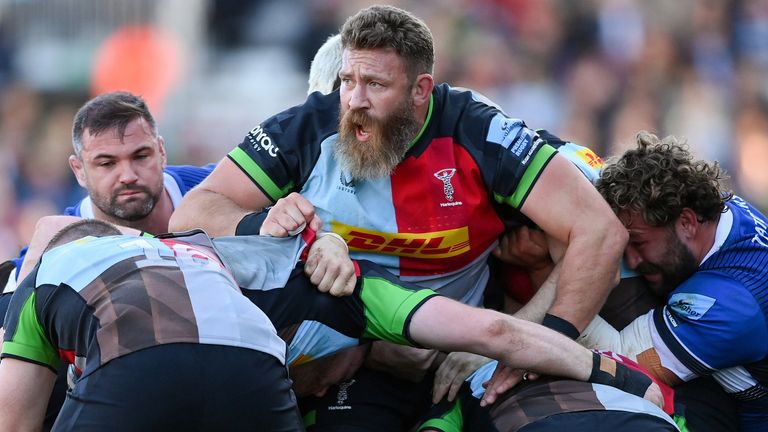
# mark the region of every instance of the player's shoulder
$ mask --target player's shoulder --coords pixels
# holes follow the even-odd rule
[[[762,315],[760,305],[741,280],[736,279],[726,272],[715,270],[697,271],[675,290],[671,292],[667,300],[667,309],[676,315],[690,321],[718,321],[728,322],[734,325],[738,322],[748,322]]]

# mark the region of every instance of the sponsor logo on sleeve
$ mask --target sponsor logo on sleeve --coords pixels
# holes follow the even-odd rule
[[[592,168],[597,169],[602,168],[604,164],[602,159],[595,153],[591,149],[587,148],[583,148],[575,153],[576,155],[584,161],[588,165]]]
[[[543,143],[540,137],[533,131],[524,126],[521,120],[508,118],[498,113],[491,121],[486,139],[487,141],[499,144],[519,159],[523,165],[527,164],[536,151]]]
[[[261,151],[265,151],[272,157],[276,157],[279,149],[274,143],[272,139],[259,124],[248,133],[247,137],[251,145],[257,152]]]
[[[486,139],[489,142],[500,144],[505,148],[509,149],[522,127],[523,123],[520,119],[510,119],[501,114],[497,114],[491,121]]]
[[[698,320],[708,312],[715,303],[717,299],[699,294],[689,293],[676,293],[671,296],[668,305],[669,309],[679,316],[692,320]]]

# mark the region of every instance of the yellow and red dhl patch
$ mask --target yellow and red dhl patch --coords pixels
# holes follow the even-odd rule
[[[597,169],[602,168],[604,164],[603,160],[595,153],[591,149],[587,148],[583,148],[583,149],[576,152],[576,155],[587,163],[591,167]]]
[[[423,233],[386,233],[365,229],[336,222],[332,222],[332,230],[342,236],[348,244],[350,251],[380,253],[415,258],[429,259],[453,257],[464,253],[470,250],[470,245],[467,226],[448,230]]]

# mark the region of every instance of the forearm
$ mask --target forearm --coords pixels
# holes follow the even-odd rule
[[[620,229],[590,230],[574,235],[565,252],[555,297],[551,307],[548,312],[571,323],[579,331],[583,330],[598,312],[613,287],[618,283],[620,261],[626,241],[626,231]]]
[[[514,315],[516,318],[537,323],[541,323],[546,313],[550,308],[555,298],[556,292],[556,288],[560,273],[561,265],[557,264],[549,274],[546,279],[541,285],[532,299],[528,302],[519,310]]]
[[[199,187],[189,191],[174,212],[169,222],[169,230],[173,232],[184,231],[197,228],[202,228],[211,236],[219,236],[234,235],[237,225],[246,214],[259,209],[248,210],[241,207],[232,200],[226,196],[204,188]]]
[[[531,370],[541,374],[554,375],[584,381],[589,379],[592,366],[592,353],[559,333],[539,325],[512,317],[503,316],[490,326],[489,333],[493,335],[486,340],[488,346],[481,348],[486,352],[480,354],[497,359],[503,363],[519,369]]]
[[[442,297],[436,297],[427,301],[411,318],[410,335],[417,343],[444,351],[465,351],[496,359],[514,368],[529,369],[540,373],[551,374],[579,380],[588,380],[592,365],[592,353],[566,337],[544,327],[493,311],[473,308]]]

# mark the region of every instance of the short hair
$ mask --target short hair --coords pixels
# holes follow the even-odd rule
[[[157,128],[155,120],[148,108],[146,102],[140,97],[128,92],[118,91],[99,95],[85,103],[77,112],[74,119],[72,133],[72,140],[75,153],[79,158],[82,148],[82,137],[87,128],[91,135],[98,135],[112,128],[117,128],[119,138],[123,140],[127,124],[138,118],[143,118],[150,127],[155,135],[157,135]]]
[[[74,241],[87,236],[102,237],[116,235],[120,235],[121,233],[118,228],[111,224],[104,221],[93,219],[83,219],[66,226],[56,233],[49,242],[45,249],[47,251],[60,245]]]
[[[340,87],[340,80],[339,73],[342,63],[342,53],[341,36],[337,34],[329,37],[326,41],[318,50],[311,63],[308,82],[308,94],[317,91],[327,95]]]
[[[371,49],[388,48],[392,49],[404,60],[407,73],[412,80],[419,74],[426,73],[432,74],[435,60],[433,37],[430,30],[424,22],[409,12],[392,6],[376,5],[362,10],[346,20],[341,29],[341,39],[343,48],[356,49]]]
[[[660,227],[669,225],[677,219],[684,208],[690,208],[696,213],[700,221],[714,221],[724,210],[726,201],[734,196],[722,186],[727,176],[717,163],[699,160],[695,160],[689,151],[686,143],[674,136],[668,136],[662,139],[651,133],[641,131],[637,136],[637,148],[626,152],[620,157],[608,161],[597,184],[597,189],[615,212],[626,211],[639,213],[649,225]]]

